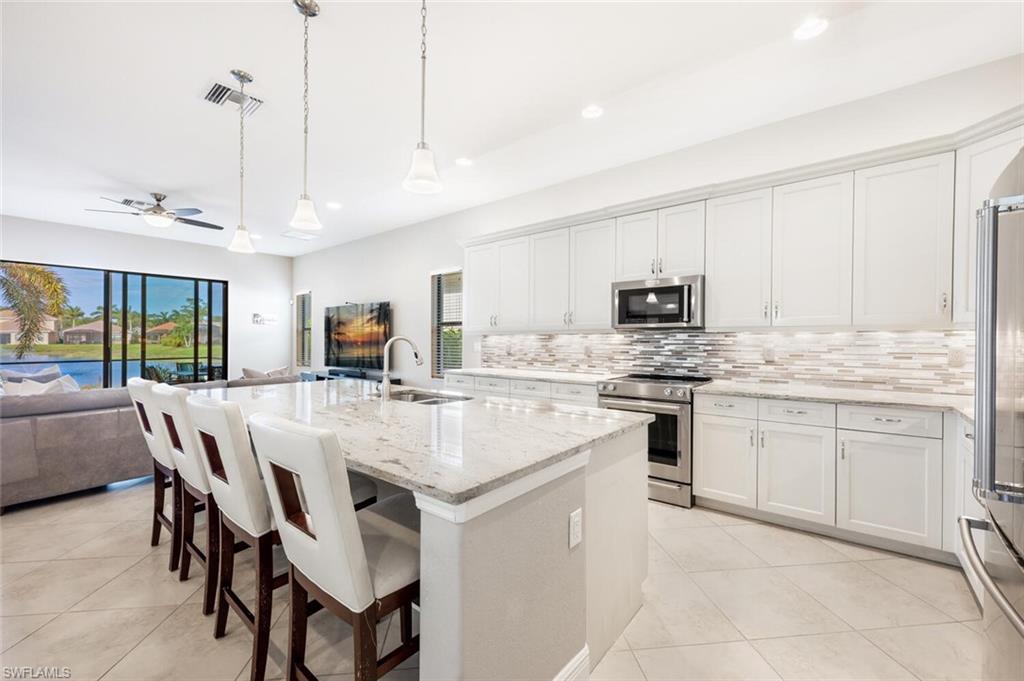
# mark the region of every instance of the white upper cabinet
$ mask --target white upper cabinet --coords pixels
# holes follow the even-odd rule
[[[853,322],[856,326],[913,327],[940,327],[949,324],[951,303],[954,154],[950,152],[862,170],[855,172],[854,215],[854,261]]]
[[[975,321],[976,261],[977,226],[976,213],[985,199],[990,198],[991,189],[997,178],[1024,144],[1024,126],[956,150],[956,170],[953,279],[953,320],[958,324],[973,325]]]
[[[658,228],[658,215],[656,210],[622,217],[616,219],[616,267],[615,271],[616,281],[650,278],[656,276]]]
[[[570,300],[570,229],[565,228],[529,236],[530,267],[529,290],[529,328],[541,330],[559,330],[567,328]]]
[[[498,306],[498,257],[497,244],[492,243],[465,249],[464,276],[464,324],[467,332],[486,332],[494,329],[494,319]]]
[[[852,318],[853,212],[854,176],[851,172],[773,188],[772,255],[772,325],[777,326],[830,326],[849,325]]]
[[[769,313],[771,276],[772,189],[763,189],[741,194],[707,200],[706,259],[706,326],[710,328],[737,327],[761,327],[770,325]]]
[[[569,285],[570,304],[568,321],[571,328],[581,330],[602,330],[611,328],[611,285],[615,278],[616,232],[614,218],[572,227],[569,231],[571,261]]]
[[[530,271],[530,242],[526,237],[499,242],[497,246],[498,276],[498,294],[495,327],[500,330],[519,330],[526,329],[529,323],[530,291],[529,281]]]
[[[657,276],[671,277],[704,274],[705,246],[705,201],[692,203],[658,210],[657,264],[656,264]]]

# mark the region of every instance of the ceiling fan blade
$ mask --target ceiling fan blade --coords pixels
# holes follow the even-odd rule
[[[140,210],[144,210],[154,205],[150,203],[128,199],[115,199],[101,196],[100,198],[129,208],[135,208]]]
[[[170,209],[175,215],[183,217],[196,215],[204,212],[200,209],[196,208],[173,208],[175,209]]]
[[[177,217],[175,222],[178,222],[190,225],[209,229],[220,230],[225,229],[221,226],[206,222],[181,217]]]
[[[93,212],[100,212],[118,214],[125,214],[129,215],[138,216],[142,214],[138,212],[118,211],[98,209],[88,209],[87,207],[86,211]]]

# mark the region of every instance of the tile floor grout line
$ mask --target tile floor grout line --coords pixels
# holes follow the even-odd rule
[[[97,681],[102,681],[112,669],[147,639],[169,618],[171,617],[177,608],[171,608],[167,615],[162,619],[151,629],[143,636],[120,657],[116,660],[101,674],[97,677]],[[166,606],[155,606],[158,607],[168,607]]]
[[[923,681],[920,676],[919,676],[897,659],[879,646],[873,641],[864,635],[859,631],[856,632],[861,638],[869,643],[873,647],[878,650],[901,668],[907,671],[910,675],[910,676],[919,681]]]
[[[907,557],[897,557],[886,560],[895,561],[909,561],[913,562],[917,561],[922,562],[931,567],[942,566],[943,564],[923,559],[915,559]],[[933,603],[924,601],[929,605],[953,620],[959,622],[977,620],[962,620]],[[952,570],[959,572],[959,575],[969,590],[973,590],[965,573],[961,570],[957,570],[951,566],[945,566]],[[866,568],[886,581],[900,588],[904,588],[885,575],[874,570],[866,566]],[[979,615],[983,614],[979,610]]]

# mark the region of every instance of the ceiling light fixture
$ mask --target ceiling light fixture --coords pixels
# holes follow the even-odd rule
[[[343,209],[343,203],[336,201],[329,201],[325,204],[328,209],[337,211]]]
[[[254,233],[250,233],[249,235],[250,239],[255,240],[260,240],[264,237],[262,235]]]
[[[816,16],[808,16],[793,32],[793,38],[796,40],[808,40],[820,35],[828,28],[829,24],[828,20],[822,17]]]
[[[245,128],[244,121],[246,97],[244,93],[244,86],[253,81],[253,77],[248,73],[238,68],[230,72],[240,84],[241,100],[239,104],[240,137],[239,172],[240,183],[239,200],[239,224],[228,247],[229,251],[245,254],[255,253],[255,249],[247,229],[244,223],[244,132]]]
[[[297,201],[295,211],[289,225],[295,229],[310,231],[317,231],[323,229],[317,215],[314,204],[308,193],[308,147],[309,125],[309,18],[319,15],[319,8],[316,0],[292,0],[295,6],[304,19],[303,73],[304,77],[303,102],[304,106],[303,131],[303,186],[302,193]]]
[[[160,213],[156,212],[148,213],[144,212],[142,215],[144,221],[151,226],[160,228],[167,227],[174,223],[176,218],[175,214],[168,211]]]
[[[471,159],[466,157],[460,157],[455,160],[455,164],[462,167],[468,167],[472,166],[475,162]]]
[[[586,119],[595,119],[600,117],[603,115],[604,111],[601,106],[594,104],[595,105],[590,105],[581,110],[581,116]]]
[[[427,54],[426,49],[426,37],[427,33],[426,22],[426,0],[422,0],[421,9],[421,94],[420,139],[413,153],[410,169],[402,185],[405,190],[413,193],[424,194],[431,194],[439,192],[443,189],[437,170],[433,152],[425,142],[425,91]]]

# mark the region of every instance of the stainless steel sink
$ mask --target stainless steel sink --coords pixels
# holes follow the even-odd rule
[[[472,397],[457,395],[444,395],[435,393],[412,390],[391,393],[390,400],[433,406],[473,399]]]

